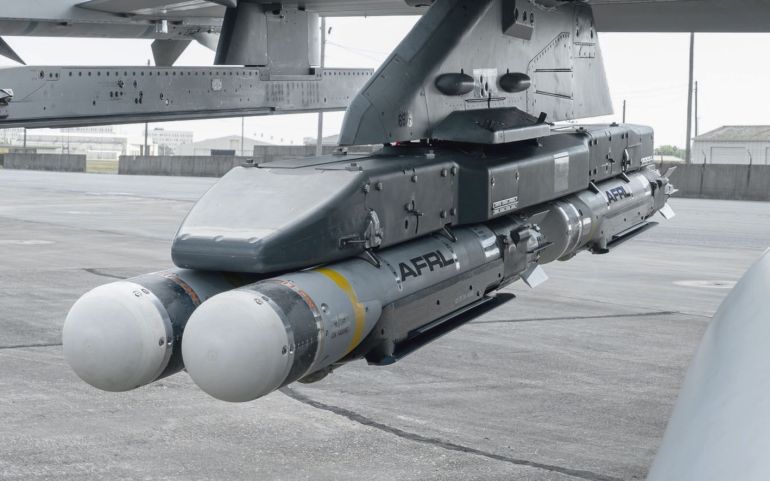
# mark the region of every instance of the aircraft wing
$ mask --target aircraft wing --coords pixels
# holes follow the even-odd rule
[[[78,5],[84,8],[118,14],[139,15],[153,17],[171,16],[176,17],[213,16],[224,16],[224,6],[236,6],[239,0],[89,0]],[[310,0],[301,2],[293,1],[279,2],[286,6],[294,6],[301,5],[312,11],[328,16],[364,16],[387,15],[413,15],[420,14],[426,9],[414,7],[420,5],[430,3],[434,0]],[[280,3],[273,1],[264,1],[261,3],[270,4]]]
[[[190,17],[221,17],[225,13],[221,2],[217,2],[201,0],[189,0],[185,1],[179,0],[89,0],[76,5],[82,8],[120,15],[133,15],[162,18]]]
[[[770,32],[770,0],[587,0],[593,6],[598,31],[619,32]],[[117,14],[156,17],[215,17],[224,15],[224,6],[235,6],[239,0],[91,0],[79,4],[80,7]],[[300,5],[327,16],[409,15],[421,14],[432,0],[306,0],[301,2],[284,1],[283,5]],[[517,3],[536,4],[535,8],[551,8],[570,1],[546,0],[521,1]]]
[[[594,0],[588,1],[593,7],[598,30],[609,32],[770,32],[770,0]]]

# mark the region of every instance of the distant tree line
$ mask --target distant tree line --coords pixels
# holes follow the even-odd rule
[[[686,154],[685,150],[673,145],[664,145],[655,149],[654,153],[658,156],[672,156],[683,159],[685,158]]]

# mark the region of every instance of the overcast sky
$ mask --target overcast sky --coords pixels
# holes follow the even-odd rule
[[[657,144],[684,145],[686,133],[687,70],[689,38],[688,34],[601,34],[600,39],[616,114],[600,121],[620,120],[623,98],[628,102],[627,121],[654,126]],[[700,133],[728,124],[770,124],[770,61],[767,52],[770,34],[698,34],[696,38],[696,78],[700,85]],[[416,17],[374,17],[370,18],[340,18],[327,20],[332,32],[328,39],[327,65],[331,67],[377,67],[414,24]],[[5,38],[28,63],[42,65],[144,65],[151,56],[149,41],[9,37]],[[247,118],[245,135],[276,143],[301,143],[303,138],[316,136],[315,114]],[[196,140],[240,133],[240,118],[227,120],[162,123],[151,125],[195,131]],[[211,65],[214,53],[194,43],[183,55],[177,65]],[[326,114],[325,136],[339,132],[343,113]],[[138,134],[143,126],[120,127],[125,131]],[[12,66],[12,62],[0,58],[0,66]]]

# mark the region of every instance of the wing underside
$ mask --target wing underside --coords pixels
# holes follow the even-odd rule
[[[770,32],[770,0],[587,0],[593,7],[599,31],[623,32]],[[238,0],[90,0],[80,4],[81,7],[122,15],[137,15],[151,17],[218,17],[224,14],[224,5],[235,5]],[[410,15],[421,14],[426,10],[424,6],[433,0],[306,0],[281,2],[286,6],[300,6],[327,16]],[[567,0],[560,2],[552,0],[528,0],[536,8],[552,8],[555,3],[572,3]],[[262,3],[271,4],[277,3],[272,0]]]
[[[591,0],[597,25],[599,31],[618,32],[770,32],[770,0],[595,0]]]
[[[123,15],[137,15],[151,17],[169,16],[174,18],[183,17],[224,16],[224,5],[237,5],[237,0],[208,1],[204,0],[89,0],[78,5],[84,8]],[[408,2],[401,0],[311,0],[302,2],[292,1],[277,2],[273,1],[262,1],[265,5],[280,3],[286,7],[301,6],[309,10],[328,16],[364,16],[387,15],[418,15],[424,12],[424,8],[412,6],[422,2]],[[426,0],[421,3],[428,3],[432,0]]]

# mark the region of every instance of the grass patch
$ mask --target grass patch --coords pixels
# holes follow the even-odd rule
[[[90,173],[107,174],[117,174],[119,162],[114,160],[87,160],[86,165],[86,172]]]

